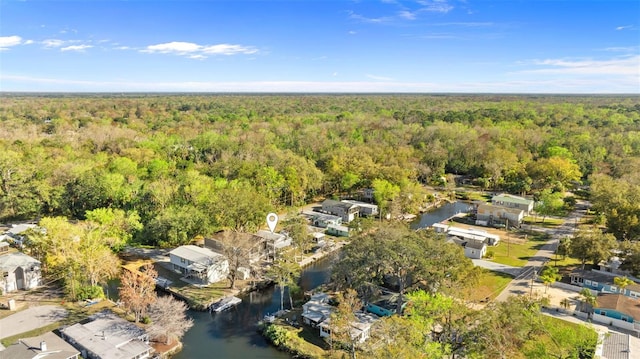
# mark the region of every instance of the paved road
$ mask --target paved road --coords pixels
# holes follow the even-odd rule
[[[64,308],[54,305],[45,305],[41,306],[35,306],[16,313],[0,320],[0,339],[2,339],[29,331],[57,322],[67,317],[68,313]]]
[[[516,277],[520,275],[523,269],[520,267],[516,267],[498,263],[491,261],[480,259],[472,259],[473,265],[481,267],[494,271],[508,274],[514,277]]]
[[[527,263],[522,269],[521,273],[496,297],[495,301],[505,301],[510,295],[531,295],[533,292],[534,281],[542,267],[552,258],[558,243],[559,239],[573,234],[575,230],[575,226],[585,214],[590,204],[587,201],[579,200],[576,205],[576,209],[568,215],[561,226],[552,229],[540,228],[541,231],[551,234],[551,237],[541,248]]]

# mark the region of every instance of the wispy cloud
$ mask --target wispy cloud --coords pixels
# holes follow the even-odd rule
[[[20,45],[22,42],[22,37],[18,36],[13,35],[15,36],[10,36],[0,37],[0,50],[5,50],[13,46]]]
[[[67,51],[75,51],[82,52],[85,50],[94,47],[91,45],[72,45],[70,46],[64,47],[59,50],[64,52]]]
[[[0,73],[0,79],[5,84],[12,84],[11,91],[21,91],[20,84],[32,91],[161,91],[174,92],[178,91],[193,92],[365,92],[373,93],[390,92],[448,92],[471,93],[485,92],[502,93],[639,93],[637,83],[630,79],[609,78],[591,79],[548,79],[481,82],[454,82],[440,83],[430,82],[362,81],[348,82],[342,81],[267,81],[233,82],[191,81],[174,82],[152,81],[146,82],[124,81],[92,81],[10,75],[5,73]]]
[[[177,55],[186,56],[193,59],[203,59],[210,55],[226,55],[249,54],[253,54],[259,52],[255,47],[232,44],[200,45],[199,44],[187,42],[171,42],[153,45],[149,45],[140,52],[151,53],[173,54]]]
[[[533,60],[531,63],[538,68],[521,71],[519,73],[560,74],[595,75],[619,75],[640,77],[640,70],[638,64],[640,64],[640,55],[620,57],[610,59],[601,60],[585,59],[574,60],[570,59],[555,59]]]
[[[381,76],[370,74],[368,74],[364,75],[368,78],[378,81],[393,81],[393,79],[388,77]]]
[[[496,25],[495,23],[491,22],[444,22],[442,23],[435,23],[430,25],[435,26],[442,26],[463,27],[470,27],[474,28],[483,27],[492,27]]]
[[[626,25],[624,26],[620,26],[616,27],[616,30],[618,31],[632,29],[635,27],[632,25]]]
[[[64,46],[64,45],[69,43],[72,41],[66,41],[58,39],[46,39],[41,42],[46,48],[56,48]]]
[[[418,4],[422,5],[420,11],[447,13],[455,8],[446,0],[433,0],[429,1],[426,0],[422,1],[418,1]]]

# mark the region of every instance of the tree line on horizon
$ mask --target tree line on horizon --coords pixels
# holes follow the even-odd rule
[[[197,236],[223,229],[252,231],[262,226],[266,212],[300,206],[315,198],[351,196],[364,188],[374,188],[383,210],[414,213],[427,195],[422,185],[445,186],[453,174],[468,176],[478,188],[521,194],[560,192],[580,184],[593,184],[592,200],[618,239],[636,239],[640,232],[640,202],[632,200],[640,194],[640,101],[637,96],[381,95],[158,95],[100,96],[8,95],[0,98],[0,222],[60,216],[84,221],[95,210],[122,210],[125,217],[139,218],[140,226],[134,226],[131,242],[168,247],[187,243]]]

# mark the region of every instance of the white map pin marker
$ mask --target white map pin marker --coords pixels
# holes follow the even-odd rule
[[[271,232],[274,233],[278,220],[278,215],[274,213],[269,213],[266,218],[267,224]]]

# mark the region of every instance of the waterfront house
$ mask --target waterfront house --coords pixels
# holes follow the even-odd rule
[[[326,234],[339,237],[348,237],[349,235],[349,228],[345,226],[335,225],[329,225],[326,230]]]
[[[270,231],[264,230],[259,230],[255,235],[265,240],[266,245],[267,255],[268,258],[274,259],[277,252],[283,248],[290,246],[293,240],[287,234],[279,233],[274,233]]]
[[[12,252],[8,253],[4,253],[0,255],[0,287],[3,293],[11,292],[22,289],[27,290],[38,287],[41,283],[41,276],[40,261],[37,260],[21,252]]]
[[[210,249],[217,253],[224,254],[227,249],[231,247],[241,248],[247,251],[248,266],[255,265],[262,261],[267,260],[273,247],[269,248],[269,245],[266,239],[250,233],[231,231],[219,231],[209,238],[205,238],[204,243],[205,248]]]
[[[472,259],[479,259],[483,258],[486,254],[487,246],[484,242],[471,240],[462,244],[464,251],[465,256]]]
[[[632,298],[624,295],[604,293],[597,296],[596,301],[597,303],[594,309],[593,321],[609,324],[627,329],[640,331],[640,300],[636,298]]]
[[[78,323],[60,330],[63,338],[80,351],[83,358],[90,359],[142,359],[151,357],[152,347],[148,345],[148,335],[144,330],[108,311],[103,311],[90,317],[90,321],[84,324]]]
[[[376,216],[379,213],[377,205],[369,203],[353,200],[342,200],[342,202],[357,205],[359,209],[359,216],[364,217]]]
[[[10,359],[10,358],[19,359],[79,359],[80,352],[52,332],[48,332],[39,336],[19,339],[18,342],[9,346],[4,350],[0,352],[0,357]]]
[[[348,223],[352,221],[359,216],[360,211],[360,207],[356,204],[328,199],[322,203],[322,212],[334,215],[341,217],[344,223]]]
[[[447,233],[450,226],[442,223],[433,223],[431,227],[433,228],[436,233]]]
[[[379,317],[359,311],[354,313],[355,320],[349,323],[350,325],[350,329],[349,333],[352,340],[354,340],[358,343],[364,343],[370,336],[371,328],[375,322],[379,320]],[[331,319],[328,318],[319,324],[320,336],[324,338],[329,338],[331,335]]]
[[[483,225],[493,226],[500,225],[507,225],[510,227],[516,227],[520,225],[524,217],[524,211],[519,208],[514,208],[506,207],[490,204],[482,203],[477,206],[476,213],[476,225]]]
[[[570,275],[570,283],[578,286],[588,288],[595,292],[619,294],[634,298],[640,298],[640,284],[634,282],[633,284],[629,285],[622,289],[615,285],[614,281],[615,275],[592,270],[588,271],[574,270]]]
[[[325,293],[317,293],[312,295],[310,300],[303,304],[303,311],[301,315],[304,323],[313,327],[317,327],[321,323],[328,318],[335,308],[329,304],[330,296]]]
[[[221,281],[225,279],[229,273],[229,265],[228,261],[224,256],[209,249],[191,245],[185,245],[177,248],[169,252],[170,257],[170,261],[174,270],[182,274],[186,277],[200,282],[204,284],[208,284]]]
[[[534,205],[534,201],[521,197],[508,194],[501,194],[493,197],[491,203],[495,206],[500,206],[504,207],[515,208],[523,210],[525,216],[529,215],[533,210]]]

